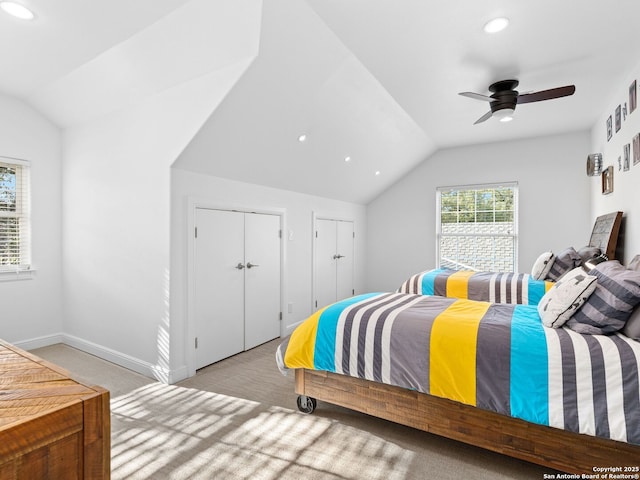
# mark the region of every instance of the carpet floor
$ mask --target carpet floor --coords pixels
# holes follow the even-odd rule
[[[34,354],[61,366],[87,382],[105,387],[111,391],[112,435],[112,479],[173,479],[320,480],[344,479],[389,480],[473,480],[541,479],[555,471],[487,451],[322,402],[311,416],[297,412],[292,373],[285,377],[276,369],[274,355],[279,341],[275,340],[202,369],[195,376],[175,385],[163,384],[65,345],[55,345],[34,350]]]

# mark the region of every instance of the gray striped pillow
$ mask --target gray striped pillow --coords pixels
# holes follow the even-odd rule
[[[640,304],[640,272],[627,269],[616,260],[599,263],[589,274],[597,276],[597,286],[594,292],[579,310],[566,322],[566,326],[579,333],[592,334],[609,334],[617,332],[624,327],[634,307]]]
[[[557,281],[561,276],[577,267],[581,265],[582,259],[573,247],[569,247],[557,254],[555,259],[552,264],[550,269],[547,274],[545,280]]]

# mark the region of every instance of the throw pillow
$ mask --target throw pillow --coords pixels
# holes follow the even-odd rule
[[[579,256],[580,255],[583,263],[588,260],[592,258],[596,257],[601,254],[601,252],[600,248],[591,246],[587,246],[580,248],[577,252]]]
[[[536,260],[532,268],[531,275],[535,280],[544,280],[546,276],[551,268],[555,259],[555,255],[550,251],[541,254]]]
[[[632,312],[621,332],[628,337],[632,339],[640,341],[640,306],[637,306]]]
[[[569,247],[557,254],[555,259],[551,266],[551,267],[545,278],[547,280],[556,281],[566,273],[581,265],[582,259],[573,247]]]
[[[640,271],[628,270],[616,260],[599,263],[590,273],[598,278],[595,291],[575,315],[572,315],[566,326],[579,333],[592,334],[609,334],[614,333],[622,329],[630,316],[632,311],[640,302]]]
[[[584,272],[583,268],[575,268],[569,272],[548,291],[542,298],[538,306],[538,311],[543,324],[548,327],[555,328],[561,327],[585,302],[596,289],[597,278]]]
[[[631,270],[633,270],[640,271],[640,255],[636,255],[631,261],[628,266],[627,268]]]

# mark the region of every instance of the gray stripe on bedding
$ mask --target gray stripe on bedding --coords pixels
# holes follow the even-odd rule
[[[414,301],[415,297],[407,297],[400,302],[386,309],[381,313],[374,330],[373,353],[373,372],[374,380],[378,382],[382,382],[382,336],[384,325],[389,315],[397,309],[402,308],[409,303]],[[365,361],[359,353],[358,357],[359,363],[359,375],[360,373],[360,361],[362,361],[362,371],[364,374],[364,365]]]
[[[382,302],[389,302],[388,297],[393,295],[389,293],[380,296],[376,296],[372,299],[355,306],[349,310],[345,319],[345,323],[343,331],[342,358],[342,365],[343,373],[349,375],[350,373],[350,359],[351,343],[353,323],[355,317],[357,313],[364,309],[366,314],[368,308],[375,308]],[[357,343],[360,343],[360,338]]]
[[[473,281],[469,281],[468,286],[468,298],[481,301],[490,301],[489,293],[490,279],[494,274],[490,272],[479,272],[473,275]]]
[[[622,367],[624,410],[624,415],[627,433],[627,442],[636,444],[640,443],[640,428],[637,427],[640,425],[640,409],[639,386],[638,370],[633,366],[637,365],[637,360],[633,351],[629,345],[617,335],[613,335],[611,338],[619,350]]]
[[[434,295],[446,297],[447,295],[447,284],[448,278],[456,271],[450,270],[452,271],[444,271],[436,275],[433,281],[434,285]]]
[[[441,297],[437,299],[433,297],[426,297],[425,301],[420,302],[404,311],[401,316],[397,317],[393,325],[390,340],[391,359],[390,372],[391,383],[397,385],[407,385],[416,390],[425,393],[431,393],[427,390],[430,383],[429,361],[430,355],[430,347],[428,339],[430,339],[432,326],[436,316],[458,300],[457,299]],[[416,352],[422,352],[417,357]]]
[[[505,276],[504,280],[506,288],[506,299],[502,302],[508,304],[513,303],[512,298],[511,281],[513,277],[513,273],[506,273]]]
[[[593,401],[596,425],[596,434],[606,438],[610,438],[610,431],[608,419],[608,407],[606,383],[606,374],[602,346],[593,336],[587,335],[583,337],[587,344],[590,354],[592,369]]]
[[[577,378],[576,369],[575,351],[573,343],[568,333],[561,329],[556,329],[560,344],[562,359],[563,397],[564,419],[564,429],[574,432],[580,432],[580,427],[578,417],[578,403],[577,392],[575,388]]]
[[[491,305],[481,320],[478,331],[476,354],[476,399],[477,407],[508,415],[511,413],[510,400],[510,367],[511,345],[511,328],[504,328],[505,323],[510,324],[515,305]]]

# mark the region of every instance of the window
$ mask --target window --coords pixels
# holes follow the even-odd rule
[[[517,208],[518,192],[516,183],[443,187],[437,188],[437,233],[438,267],[459,270],[510,272],[517,271]]]
[[[27,271],[31,269],[30,245],[29,171],[29,162],[0,157],[0,272],[16,272]]]

